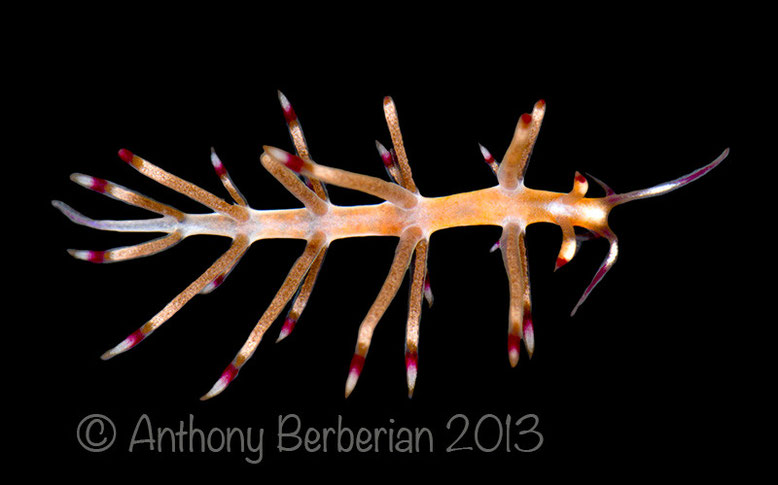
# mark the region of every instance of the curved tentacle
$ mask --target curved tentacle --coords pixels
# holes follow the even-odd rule
[[[237,375],[242,366],[250,359],[266,332],[296,291],[302,280],[307,273],[312,263],[326,246],[326,236],[321,233],[316,233],[311,237],[306,246],[303,253],[297,260],[289,272],[281,287],[260,319],[250,334],[247,340],[236,356],[209,391],[200,400],[207,400],[221,393]]]
[[[718,157],[708,164],[688,174],[668,182],[644,189],[637,190],[621,194],[612,194],[605,198],[613,206],[618,205],[635,200],[658,196],[668,193],[686,185],[698,179],[720,164],[729,155],[729,148],[726,148]]]
[[[356,348],[351,363],[346,385],[345,396],[349,396],[355,387],[364,364],[365,360],[375,328],[399,289],[406,271],[410,263],[415,248],[422,237],[421,230],[416,227],[412,227],[405,230],[400,237],[389,273],[377,297],[360,326]]]
[[[571,316],[575,315],[578,309],[586,299],[594,288],[602,279],[616,261],[618,256],[618,240],[616,236],[609,228],[600,232],[600,235],[608,240],[610,245],[608,253],[592,280],[585,290],[583,294],[571,312]]]

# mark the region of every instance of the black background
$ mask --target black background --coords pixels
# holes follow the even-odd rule
[[[150,470],[245,472],[258,479],[280,471],[289,475],[337,471],[344,474],[472,469],[482,477],[507,469],[517,477],[567,472],[627,477],[681,470],[690,475],[748,468],[733,457],[752,447],[751,405],[760,401],[756,380],[758,331],[743,315],[750,298],[744,266],[751,256],[736,245],[749,211],[745,176],[757,156],[745,136],[761,128],[761,120],[746,115],[763,93],[753,57],[762,37],[727,36],[684,19],[640,28],[627,21],[609,31],[596,28],[540,33],[505,30],[475,19],[444,35],[424,24],[392,29],[383,24],[311,32],[282,21],[269,30],[267,20],[222,33],[205,20],[190,24],[180,36],[167,23],[143,22],[63,29],[41,56],[30,125],[39,134],[26,153],[47,184],[36,225],[46,229],[30,288],[26,356],[22,368],[25,435],[19,449],[62,470],[89,470],[89,475]],[[437,196],[491,186],[495,179],[477,149],[480,142],[499,158],[510,141],[517,118],[542,97],[549,107],[525,180],[529,187],[567,192],[576,170],[593,174],[620,192],[651,186],[695,170],[731,147],[730,159],[699,181],[667,196],[618,207],[609,218],[622,247],[620,260],[572,319],[569,313],[608,250],[604,241],[587,242],[570,265],[552,272],[561,237],[556,225],[531,226],[527,237],[536,335],[536,354],[510,369],[506,352],[507,282],[499,252],[488,252],[501,233],[498,227],[460,228],[437,233],[430,240],[429,272],[436,303],[422,315],[419,376],[414,399],[407,399],[403,350],[407,281],[381,322],[356,391],[344,401],[343,390],[359,324],[389,271],[395,240],[368,237],[333,243],[310,302],[291,337],[276,345],[277,321],[232,386],[210,402],[199,401],[243,343],[304,245],[301,241],[263,241],[255,244],[219,290],[194,299],[138,348],[105,363],[98,357],[150,318],[229,247],[228,239],[197,236],[154,258],[99,266],[71,259],[64,249],[104,249],[141,242],[146,235],[100,232],[72,224],[47,203],[55,198],[96,219],[146,218],[147,214],[69,183],[72,171],[105,178],[189,212],[203,212],[201,206],[141,176],[115,155],[123,147],[216,194],[227,197],[208,161],[213,145],[252,207],[262,210],[300,205],[257,162],[263,144],[292,149],[275,93],[280,88],[299,114],[314,159],[324,164],[384,177],[373,140],[390,143],[381,108],[384,95],[394,97],[416,182],[424,196]],[[348,427],[427,426],[435,436],[434,453],[278,453],[274,439],[279,415],[298,414],[306,427],[335,427],[340,414]],[[174,427],[193,414],[197,428],[265,428],[265,458],[259,466],[245,463],[244,454],[127,450],[131,433],[143,413],[157,426]],[[473,431],[480,417],[537,414],[544,443],[537,452],[445,452],[462,430],[461,420],[446,428],[449,419],[462,412],[471,424],[459,445],[475,446]],[[78,422],[91,413],[105,414],[117,425],[117,442],[108,452],[85,452],[75,439]],[[375,202],[371,197],[330,186],[331,200],[343,205]],[[493,421],[480,429],[484,447],[497,440]],[[518,440],[514,426],[512,441],[531,448],[529,436]]]

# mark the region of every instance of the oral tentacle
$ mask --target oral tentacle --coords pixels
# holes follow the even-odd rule
[[[606,199],[611,206],[619,205],[630,201],[663,195],[686,185],[698,179],[712,170],[722,162],[729,155],[729,148],[727,148],[715,159],[706,165],[695,170],[690,173],[676,179],[651,187],[621,194],[611,194]]]
[[[591,292],[594,288],[602,279],[615,263],[618,256],[618,240],[615,234],[613,234],[609,229],[604,231],[600,234],[609,241],[609,251],[592,280],[585,290],[583,294],[571,312],[571,317],[574,316],[578,309],[588,297]]]

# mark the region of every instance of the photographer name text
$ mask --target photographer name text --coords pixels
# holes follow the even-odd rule
[[[281,453],[384,453],[415,454],[440,452],[451,453],[481,452],[526,453],[539,450],[544,442],[537,414],[526,414],[521,416],[486,414],[475,417],[457,413],[449,417],[442,429],[433,430],[424,426],[405,426],[390,417],[384,425],[376,427],[352,426],[339,414],[330,425],[321,427],[307,426],[297,414],[278,415],[275,432],[270,436],[263,427],[199,427],[193,414],[172,425],[159,426],[148,414],[142,414],[126,437],[126,449],[129,453],[192,454],[225,453],[239,455],[250,464],[262,463],[267,451]],[[103,414],[92,414],[82,419],[77,428],[78,443],[89,452],[101,452],[121,446],[121,437],[112,421]]]

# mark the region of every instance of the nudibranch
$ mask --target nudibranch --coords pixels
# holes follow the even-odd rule
[[[213,212],[191,215],[108,181],[77,173],[70,177],[76,184],[162,216],[144,220],[92,220],[60,201],[51,202],[72,222],[105,231],[164,233],[162,237],[140,244],[103,251],[67,250],[75,258],[96,263],[116,262],[156,254],[193,235],[212,235],[232,238],[232,246],[201,275],[139,329],[101,356],[107,360],[136,346],[180,310],[195,295],[208,293],[219,287],[253,242],[271,238],[304,239],[307,244],[241,349],[210,390],[200,399],[208,399],[224,391],[255,351],[270,326],[293,299],[277,338],[279,342],[291,333],[306,306],[329,245],[338,239],[367,236],[391,236],[400,238],[387,277],[360,326],[346,382],[345,397],[352,392],[363,368],[374,330],[401,285],[407,271],[411,275],[405,349],[408,392],[411,397],[416,384],[420,317],[423,299],[433,303],[426,269],[430,235],[441,229],[488,224],[502,227],[502,236],[493,249],[500,249],[507,274],[510,294],[507,343],[510,366],[518,365],[522,340],[529,358],[534,353],[534,338],[525,234],[528,226],[542,221],[560,226],[563,240],[556,262],[556,269],[573,259],[581,238],[574,228],[583,228],[593,237],[605,238],[609,244],[608,254],[572,311],[573,315],[615,262],[618,255],[618,239],[608,226],[608,215],[615,206],[632,201],[665,194],[700,178],[724,160],[729,150],[708,164],[680,178],[645,189],[618,194],[593,176],[588,176],[605,191],[602,197],[586,197],[589,185],[587,177],[576,172],[570,192],[562,193],[527,188],[523,178],[546,111],[546,102],[538,100],[531,112],[520,116],[509,146],[499,163],[484,146],[480,151],[497,178],[497,184],[489,188],[439,197],[424,197],[416,186],[404,146],[395,103],[387,96],[383,106],[392,144],[389,149],[375,142],[390,181],[319,164],[311,158],[298,117],[286,97],[278,92],[281,105],[296,153],[265,145],[259,162],[304,205],[300,209],[252,210],[215,152],[211,151],[211,163],[233,201],[227,201],[164,170],[123,148],[118,157],[147,177],[206,206]],[[371,194],[385,201],[374,205],[339,206],[330,202],[325,183]]]

